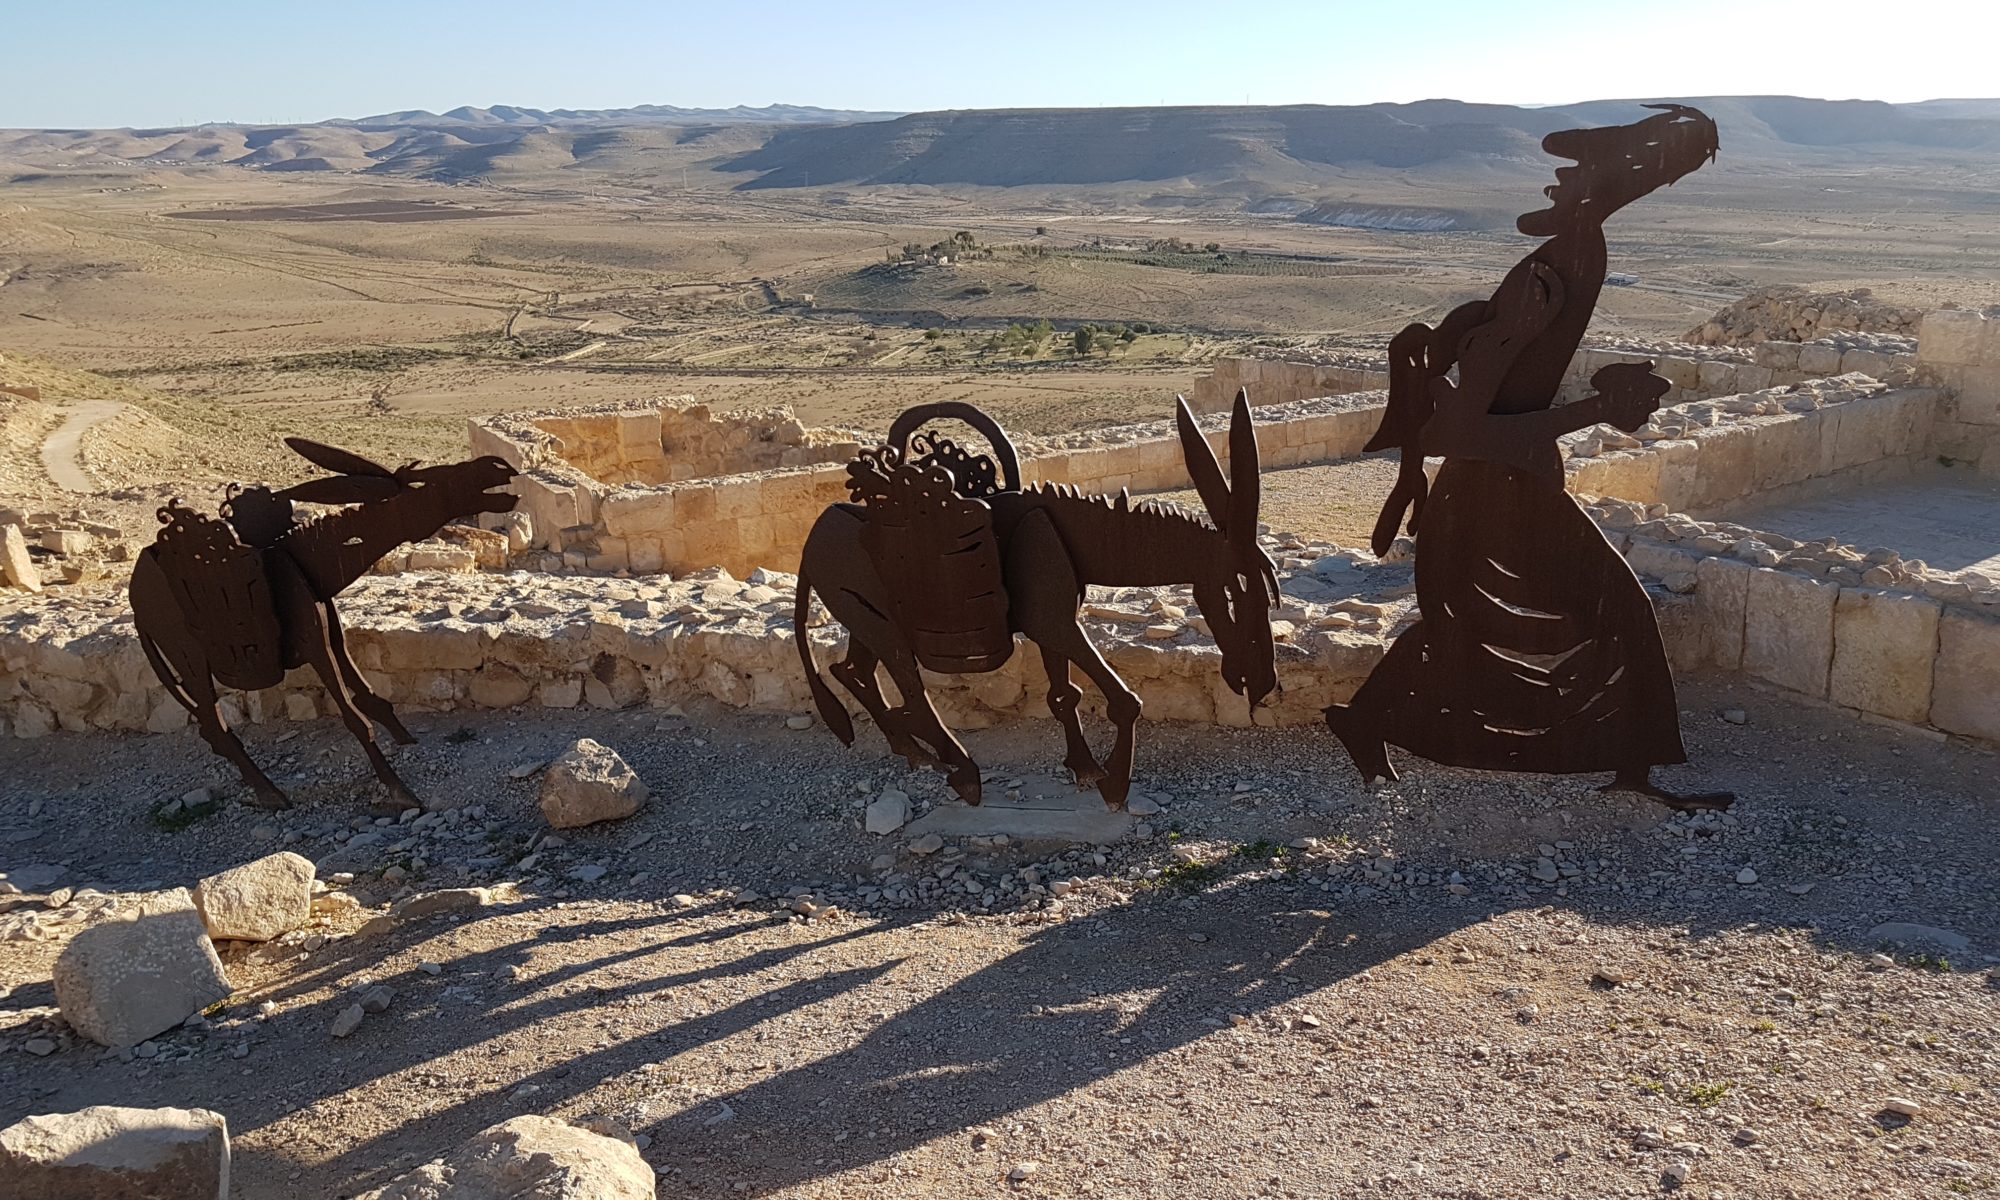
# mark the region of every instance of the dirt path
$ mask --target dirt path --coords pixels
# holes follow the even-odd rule
[[[48,476],[61,488],[69,492],[88,493],[97,490],[80,463],[79,452],[83,435],[96,425],[118,414],[124,407],[121,403],[105,400],[84,400],[72,405],[62,425],[49,435],[42,447],[42,460]]]

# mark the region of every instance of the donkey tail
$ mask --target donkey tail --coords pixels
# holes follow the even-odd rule
[[[851,716],[830,689],[821,674],[814,659],[808,628],[811,607],[812,585],[802,570],[797,578],[794,624],[795,639],[814,705],[821,719],[843,744],[852,747],[855,738]]]

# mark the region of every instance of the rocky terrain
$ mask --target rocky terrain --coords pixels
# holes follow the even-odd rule
[[[394,819],[361,815],[366,769],[335,722],[251,729],[252,752],[296,776],[298,808],[274,815],[241,807],[222,767],[191,737],[64,736],[9,755],[0,828],[8,868],[0,978],[0,1121],[99,1104],[194,1106],[227,1116],[238,1195],[356,1196],[510,1118],[547,1115],[629,1133],[665,1195],[857,1196],[971,1191],[1055,1196],[1652,1195],[1683,1182],[1701,1196],[1986,1194],[2000,1185],[1994,1110],[2000,1086],[2000,902],[1984,851],[1996,834],[1989,753],[1844,719],[1717,678],[1684,689],[1693,764],[1676,781],[1738,790],[1734,812],[1690,820],[1573,780],[1483,776],[1411,763],[1400,786],[1362,789],[1330,740],[1305,731],[1147,725],[1135,818],[1109,843],[914,834],[906,823],[953,807],[938,776],[910,773],[869,738],[845,753],[820,728],[711,710],[413,716],[421,740],[396,762],[429,807]],[[316,864],[310,919],[266,942],[217,941],[228,998],[137,1044],[108,1050],[80,1038],[58,1008],[63,950],[158,889],[181,888],[279,850]],[[583,736],[622,754],[647,794],[627,817],[557,830],[541,801],[547,765]],[[968,734],[999,791],[1060,798],[1053,732],[1034,722]]]

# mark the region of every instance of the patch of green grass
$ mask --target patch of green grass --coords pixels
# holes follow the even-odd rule
[[[1949,973],[1953,970],[1949,958],[1942,956],[1934,956],[1927,954],[1919,954],[1911,957],[1907,960],[1909,965],[1939,973]]]
[[[1267,860],[1277,857],[1282,857],[1288,853],[1287,848],[1261,839],[1257,841],[1238,845],[1233,852],[1237,857],[1256,860]]]
[[[1648,1094],[1657,1095],[1663,1094],[1665,1090],[1665,1084],[1661,1081],[1649,1078],[1645,1076],[1635,1074],[1628,1077],[1629,1082]]]
[[[1754,1031],[1761,1032],[1772,1032],[1776,1030],[1776,1023],[1768,1019],[1764,1019],[1756,1022],[1752,1027]]]
[[[1692,1085],[1686,1089],[1683,1098],[1684,1102],[1702,1108],[1712,1107],[1721,1102],[1733,1086],[1732,1081],[1722,1081],[1717,1083]]]
[[[279,357],[271,360],[270,368],[277,372],[312,370],[343,370],[376,371],[398,370],[452,356],[449,351],[419,347],[367,347],[345,350],[316,352]]]
[[[1159,875],[1149,883],[1157,888],[1175,888],[1188,891],[1202,890],[1223,878],[1227,873],[1220,863],[1189,860],[1175,863],[1162,869]]]

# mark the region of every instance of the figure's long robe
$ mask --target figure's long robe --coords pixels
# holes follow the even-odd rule
[[[1557,773],[1598,771],[1685,762],[1673,682],[1649,596],[1628,564],[1566,492],[1506,466],[1473,459],[1446,459],[1435,478],[1417,535],[1416,582],[1421,620],[1400,635],[1352,701],[1352,707],[1369,712],[1385,740],[1428,759],[1462,767]]]

